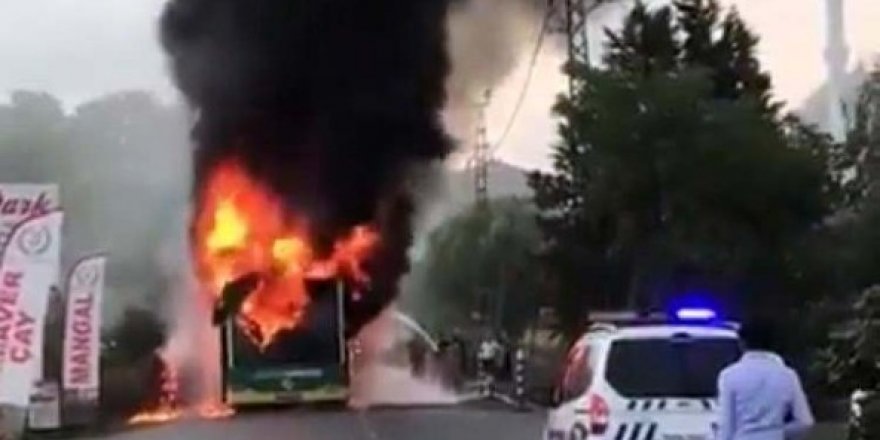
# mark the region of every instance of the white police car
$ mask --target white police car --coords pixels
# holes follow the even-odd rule
[[[716,385],[719,372],[740,357],[741,348],[735,326],[716,321],[710,309],[685,309],[678,312],[675,320],[654,316],[647,319],[628,313],[591,316],[591,322],[598,322],[571,347],[554,393],[554,408],[549,411],[543,440],[713,440],[717,429],[717,410]]]

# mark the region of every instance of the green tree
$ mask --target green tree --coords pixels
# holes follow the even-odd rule
[[[108,273],[108,307],[117,314],[128,303],[149,298],[151,305],[167,290],[168,272],[160,263],[172,268],[185,259],[184,232],[189,190],[189,155],[186,145],[187,117],[180,107],[163,105],[146,92],[125,92],[108,95],[85,103],[70,113],[65,113],[59,100],[43,92],[18,91],[11,94],[9,104],[0,107],[0,182],[44,182],[60,184],[62,204],[66,213],[63,261],[69,264],[89,252],[104,251],[110,254]],[[173,251],[180,255],[173,261],[165,263],[162,253],[168,245],[179,245]]]
[[[67,152],[65,147],[66,119],[59,100],[46,93],[27,91],[15,91],[10,96],[10,104],[0,106],[0,153],[3,159],[0,163],[0,174],[3,182],[56,182],[63,169],[65,156]]]
[[[843,189],[844,201],[835,217],[829,234],[836,242],[824,247],[836,254],[829,262],[835,273],[835,291],[855,298],[850,302],[837,301],[827,307],[832,310],[847,306],[844,316],[835,320],[838,330],[820,354],[819,366],[833,391],[846,395],[858,389],[869,393],[863,402],[860,422],[851,427],[851,437],[855,439],[880,438],[880,371],[876,367],[880,359],[880,66],[876,66],[859,89],[856,102],[850,109],[850,127],[846,141],[838,147],[837,159],[847,177]]]
[[[857,101],[852,110],[849,133],[847,139],[845,157],[849,160],[848,164],[854,167],[855,175],[852,184],[855,191],[855,197],[862,197],[857,201],[863,201],[869,207],[880,203],[880,64],[870,72],[868,77],[859,89]]]
[[[851,438],[858,440],[880,438],[880,371],[877,367],[880,362],[880,286],[873,286],[864,290],[853,303],[847,320],[839,328],[831,342],[821,354],[820,361],[831,385],[847,394],[857,390],[868,393],[866,399],[862,401],[862,413],[859,423],[853,429]]]
[[[707,70],[712,82],[712,97],[724,99],[737,99],[745,97],[757,101],[764,112],[769,116],[775,116],[780,106],[772,101],[770,76],[761,69],[755,53],[759,39],[749,29],[735,9],[723,14],[717,0],[676,0],[672,6],[650,11],[642,2],[637,2],[619,33],[606,31],[609,41],[606,60],[613,69],[640,77],[656,74],[671,74],[682,70],[699,69]]]
[[[850,115],[850,128],[846,141],[837,147],[834,155],[837,171],[844,183],[841,189],[841,202],[829,229],[830,242],[824,247],[836,256],[827,263],[835,272],[836,291],[852,294],[880,282],[880,65],[870,73],[859,90],[858,97]]]
[[[461,326],[469,326],[478,313],[483,323],[505,330],[512,337],[519,336],[537,312],[539,296],[539,271],[535,268],[534,256],[541,237],[534,221],[535,213],[526,202],[516,199],[500,199],[485,207],[474,207],[447,221],[430,235],[426,256],[415,264],[413,277],[408,289],[410,298],[426,321],[437,327],[448,329],[450,324],[455,323]]]
[[[771,98],[769,78],[760,69],[754,55],[755,38],[734,11],[723,16],[715,1],[683,0],[670,7],[650,11],[638,3],[619,34],[612,34],[605,69],[576,66],[571,70],[583,86],[571,96],[561,98],[554,111],[561,117],[560,141],[554,148],[554,171],[534,174],[530,177],[546,247],[542,257],[553,285],[554,301],[565,332],[577,332],[590,308],[661,307],[672,297],[689,292],[710,292],[721,303],[740,308],[790,305],[796,298],[782,293],[803,285],[795,252],[804,236],[823,221],[840,184],[827,174],[826,139],[792,120],[780,120]]]
[[[169,288],[166,257],[164,247],[183,241],[190,183],[190,156],[186,145],[187,119],[180,108],[164,105],[146,92],[120,92],[90,101],[78,107],[68,118],[66,144],[71,153],[67,158],[68,170],[62,184],[62,199],[67,213],[69,233],[65,238],[65,247],[83,252],[105,251],[109,254],[107,283],[110,295],[123,300],[113,303],[118,313],[124,304],[148,298],[150,304],[159,303]],[[176,245],[180,254],[174,261],[183,262],[186,258],[184,245]]]

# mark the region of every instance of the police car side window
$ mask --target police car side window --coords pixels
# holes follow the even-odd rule
[[[592,383],[593,377],[593,372],[590,363],[590,346],[581,346],[579,347],[574,347],[569,355],[562,386],[562,401],[565,402],[575,399],[583,395]]]

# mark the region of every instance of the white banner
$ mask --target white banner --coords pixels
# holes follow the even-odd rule
[[[26,219],[45,214],[60,209],[59,187],[55,184],[20,184],[0,183],[0,248],[5,243],[9,233],[20,223]]]
[[[63,386],[66,391],[71,390],[76,391],[79,396],[91,400],[97,399],[97,393],[99,386],[99,368],[101,311],[104,283],[104,272],[106,259],[102,254],[81,259],[71,270],[67,282],[66,326],[64,335],[63,356]]]
[[[34,382],[39,374],[40,358],[43,345],[43,327],[50,289],[57,279],[63,213],[58,210],[23,221],[12,230],[0,261],[0,403],[27,407]]]

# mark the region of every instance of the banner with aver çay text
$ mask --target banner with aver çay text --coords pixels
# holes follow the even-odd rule
[[[106,258],[103,254],[80,259],[69,273],[67,284],[67,301],[63,353],[63,387],[65,391],[73,391],[80,400],[93,401],[98,399],[101,314]]]
[[[10,234],[22,221],[60,209],[60,192],[58,184],[50,183],[0,183],[0,255],[2,255],[2,249],[6,243]],[[37,362],[38,379],[42,379],[42,353],[40,353]],[[60,261],[56,261],[56,266],[60,267]],[[53,283],[58,281],[53,279]]]
[[[44,322],[50,289],[57,279],[63,212],[53,211],[23,221],[11,231],[0,261],[0,404],[4,404],[25,407],[29,404],[32,389],[39,372],[43,343]]]

